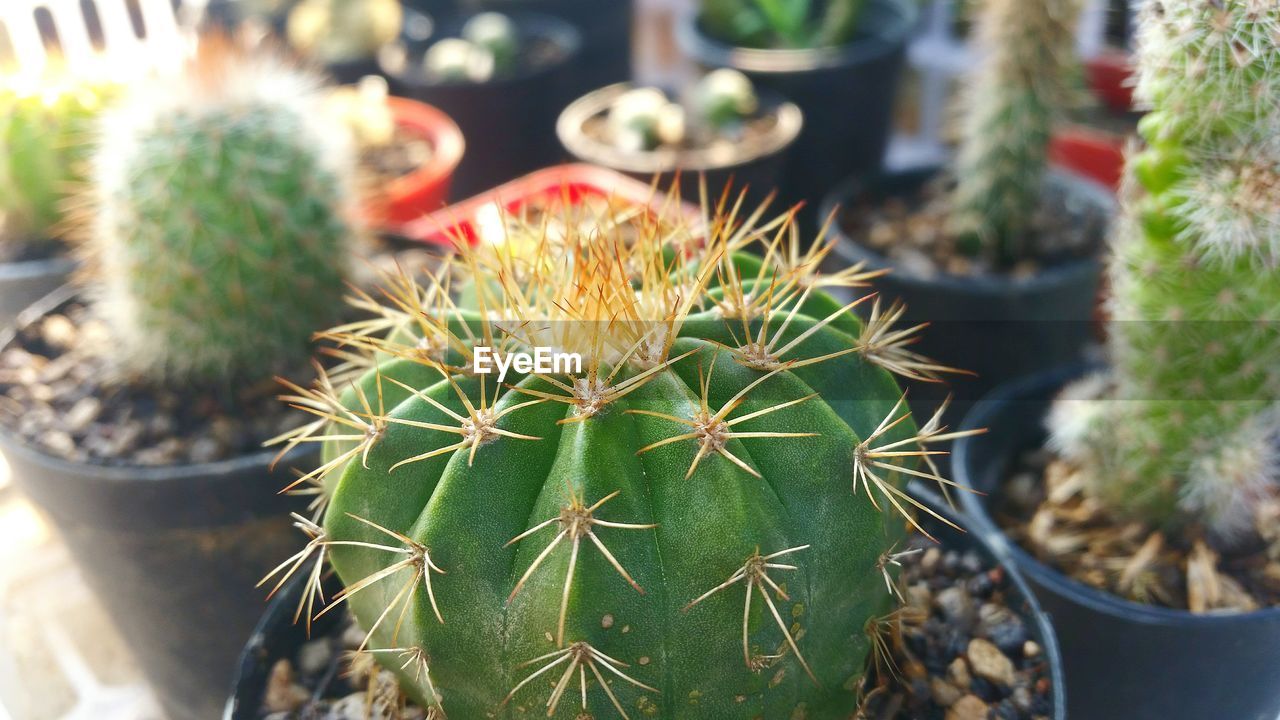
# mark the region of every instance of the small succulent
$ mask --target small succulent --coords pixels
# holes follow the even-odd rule
[[[432,44],[424,55],[423,68],[427,76],[438,82],[472,82],[481,83],[510,72],[516,68],[521,45],[519,31],[508,16],[495,12],[485,12],[472,17],[462,26],[459,38],[445,38]]]
[[[385,79],[380,76],[366,76],[353,86],[341,86],[330,91],[327,101],[328,110],[351,130],[358,147],[362,148],[390,146],[395,136],[395,119],[388,102],[389,88]]]
[[[290,44],[304,55],[329,64],[357,61],[375,57],[380,48],[396,39],[403,23],[403,10],[399,0],[301,0],[290,12],[287,23],[287,36]]]
[[[94,120],[115,91],[109,83],[78,79],[69,75],[29,88],[20,88],[16,85],[0,85],[0,241],[12,251],[16,246],[50,242],[61,233],[58,226],[63,222],[63,205],[84,181],[84,162],[92,144],[91,139]]]
[[[1084,469],[1093,496],[1119,518],[1134,518],[1169,532],[1195,525],[1207,528],[1220,543],[1233,544],[1268,532],[1259,521],[1260,508],[1280,496],[1280,337],[1275,330],[1280,317],[1280,142],[1280,5],[1239,0],[1211,3],[1188,0],[1161,0],[1146,4],[1138,21],[1138,97],[1152,109],[1139,126],[1147,145],[1129,159],[1130,182],[1124,191],[1122,223],[1114,239],[1110,338],[1113,370],[1068,389],[1050,416],[1054,446]]]
[[[671,101],[661,89],[649,87],[635,88],[620,95],[610,106],[607,121],[609,135],[616,146],[627,151],[648,151],[664,145],[676,146],[684,142],[691,134],[698,137],[737,133],[744,120],[758,112],[759,104],[753,84],[745,75],[733,69],[718,69],[702,77],[687,94],[685,105]]]
[[[90,194],[95,210],[86,247],[96,267],[92,288],[99,311],[115,334],[114,353],[123,371],[157,381],[207,381],[261,376],[296,364],[308,357],[310,334],[335,318],[341,306],[331,295],[343,281],[351,240],[353,154],[348,130],[326,113],[320,80],[268,55],[242,55],[218,43],[206,44],[183,74],[136,85],[102,117],[102,140],[93,157]]]
[[[289,401],[314,413],[316,421],[283,439],[290,445],[323,441],[323,464],[298,481],[319,486],[315,518],[297,517],[310,543],[277,571],[308,576],[299,613],[314,613],[324,564],[330,561],[347,588],[339,595],[369,634],[365,647],[398,676],[405,692],[432,712],[466,718],[711,717],[728,720],[768,717],[847,717],[854,711],[867,663],[897,605],[894,557],[914,501],[900,487],[909,476],[939,480],[929,447],[952,437],[935,418],[916,428],[890,371],[930,378],[941,369],[907,350],[910,338],[892,327],[901,310],[874,310],[865,325],[850,310],[827,295],[826,287],[862,287],[873,274],[856,267],[828,277],[815,270],[833,245],[822,237],[802,251],[791,213],[764,223],[764,208],[738,215],[735,207],[695,225],[679,210],[596,216],[594,223],[538,221],[517,227],[502,244],[463,245],[424,285],[404,276],[389,284],[386,303],[360,299],[374,318],[331,333],[345,347],[366,349],[365,369],[292,392]],[[518,354],[538,347],[578,354],[579,366],[521,372]],[[501,381],[485,372],[489,360],[505,357],[516,368]]]
[[[1011,265],[1036,252],[1032,220],[1039,209],[1051,130],[1069,102],[1070,67],[1074,60],[1074,27],[1080,0],[986,0],[978,16],[976,46],[983,54],[962,97],[960,146],[952,170],[957,185],[950,198],[949,232],[959,239],[959,248],[971,256],[983,256],[999,265]]]
[[[849,41],[856,31],[866,0],[700,0],[700,20],[713,35],[739,46],[757,48],[816,48],[840,45]]]

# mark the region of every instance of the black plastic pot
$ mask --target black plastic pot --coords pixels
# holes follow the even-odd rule
[[[254,587],[261,577],[299,547],[299,536],[290,526],[288,512],[298,509],[298,499],[277,494],[291,479],[291,467],[308,468],[316,461],[306,453],[294,454],[269,471],[272,451],[209,464],[171,467],[105,466],[73,463],[49,455],[0,428],[0,449],[9,463],[15,484],[50,517],[91,589],[109,612],[171,720],[206,720],[218,716],[240,651],[260,615],[262,593]],[[68,288],[46,297],[19,317],[21,327],[60,307],[73,296]],[[11,332],[0,346],[12,341]]]
[[[686,17],[677,27],[677,39],[683,53],[706,68],[731,67],[747,74],[758,86],[770,88],[798,104],[805,116],[805,128],[791,155],[783,185],[789,202],[807,200],[812,208],[829,189],[849,175],[880,171],[889,139],[894,101],[905,57],[908,37],[916,22],[916,3],[911,0],[868,0],[856,39],[847,44],[834,48],[771,50],[739,48],[718,40],[706,33],[695,16]]]
[[[582,34],[581,62],[575,63],[570,83],[573,97],[612,83],[628,81],[632,78],[632,37],[634,25],[634,0],[453,0],[454,4],[468,11],[491,10],[509,14],[532,10],[554,16],[573,24]],[[425,0],[411,0],[411,5]]]
[[[468,197],[560,160],[562,153],[555,139],[555,123],[560,111],[571,99],[572,66],[579,64],[580,36],[576,29],[565,21],[545,15],[521,13],[511,15],[526,48],[538,42],[554,49],[537,64],[522,63],[516,73],[483,83],[464,82],[434,83],[427,78],[420,62],[429,42],[457,35],[461,20],[440,26],[428,42],[408,43],[384,51],[380,59],[394,95],[416,99],[439,108],[452,118],[463,132],[468,151],[455,173],[450,196],[456,199]]]
[[[309,637],[304,624],[294,624],[293,619],[306,579],[300,576],[292,579],[270,603],[241,657],[239,672],[232,686],[222,720],[256,720],[271,668],[280,659],[293,658],[302,644],[335,631],[338,624],[338,613],[329,613],[313,622]],[[1049,618],[1041,609],[1027,583],[991,543],[985,533],[960,532],[928,517],[921,519],[927,529],[945,546],[966,550],[975,547],[987,562],[1004,565],[1018,596],[1008,598],[1008,606],[1027,620],[1029,636],[1041,646],[1052,685],[1053,720],[1066,720],[1066,687],[1057,637]],[[963,515],[945,506],[941,499],[925,490],[913,487],[911,491],[916,497],[936,507],[963,528],[970,525]],[[332,597],[337,589],[335,577],[329,577],[325,596]],[[1101,715],[1092,720],[1104,720]]]
[[[1010,540],[995,525],[988,510],[999,501],[1002,484],[1017,453],[1043,445],[1043,421],[1053,397],[1065,383],[1085,372],[1080,366],[1047,372],[1006,386],[979,403],[964,423],[966,428],[989,427],[987,434],[960,440],[955,446],[954,469],[957,481],[988,494],[960,493],[961,501],[979,533],[989,534],[1030,582],[1059,632],[1070,691],[1069,704],[1070,717],[1092,720],[1276,720],[1280,706],[1280,607],[1247,614],[1205,615],[1132,603],[1078,582],[1040,562]]]
[[[588,121],[605,116],[615,100],[634,87],[628,83],[619,83],[592,92],[574,101],[559,116],[556,132],[564,149],[580,161],[609,168],[647,182],[658,176],[660,187],[666,187],[679,173],[684,179],[682,190],[686,199],[696,203],[700,195],[699,177],[705,178],[709,197],[718,197],[726,187],[749,188],[754,200],[760,201],[778,187],[789,150],[802,130],[803,116],[798,107],[773,93],[763,93],[760,97],[762,111],[776,117],[776,124],[768,135],[729,147],[681,150],[664,149],[636,152],[624,151],[585,132],[584,127]]]
[[[76,266],[75,261],[64,256],[45,259],[0,264],[0,328],[8,328],[23,310],[65,284]]]
[[[965,277],[942,274],[927,278],[896,271],[874,281],[886,304],[898,298],[908,305],[903,324],[930,323],[912,349],[948,366],[974,372],[976,376],[951,376],[946,383],[914,383],[911,388],[914,401],[934,404],[948,394],[955,395],[954,420],[958,421],[966,408],[1002,382],[1079,359],[1094,330],[1093,318],[1101,272],[1101,261],[1091,258],[1069,261],[1046,268],[1032,277],[992,276]],[[826,197],[822,212],[823,218],[840,207],[878,204],[891,197],[910,201],[939,170],[924,168],[847,181]],[[1047,181],[1063,187],[1076,214],[1098,213],[1107,218],[1116,210],[1112,192],[1082,177],[1052,171]],[[839,239],[834,255],[842,268],[862,261],[868,269],[895,269],[891,260],[853,240],[835,223]]]

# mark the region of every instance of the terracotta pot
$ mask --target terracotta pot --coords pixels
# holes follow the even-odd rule
[[[446,203],[454,172],[463,156],[465,144],[461,131],[451,118],[438,109],[422,102],[390,96],[387,100],[396,124],[412,133],[425,137],[433,150],[427,164],[410,173],[392,181],[366,201],[365,212],[373,225],[394,234],[402,225],[440,208]]]

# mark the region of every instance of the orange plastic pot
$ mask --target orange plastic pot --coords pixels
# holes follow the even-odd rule
[[[365,203],[365,213],[372,225],[395,234],[402,234],[403,226],[444,206],[446,202],[454,173],[464,153],[465,141],[459,128],[450,117],[438,109],[418,101],[390,96],[387,100],[396,124],[405,131],[425,137],[432,147],[431,159],[424,166],[389,183]]]
[[[1099,131],[1082,126],[1069,126],[1054,133],[1049,146],[1049,160],[1055,166],[1088,178],[1114,190],[1118,189],[1124,170],[1124,152],[1125,138],[1117,134]]]

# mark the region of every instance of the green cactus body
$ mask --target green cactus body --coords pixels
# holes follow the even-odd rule
[[[84,178],[82,168],[94,119],[112,92],[108,84],[66,79],[30,91],[22,91],[13,87],[0,87],[0,238],[7,242],[45,242],[58,234],[56,227],[62,220],[62,204]]]
[[[301,391],[296,403],[336,422],[326,443],[327,467],[311,475],[326,482],[329,504],[322,527],[306,524],[348,588],[342,596],[371,635],[370,644],[416,699],[458,717],[846,718],[853,712],[873,640],[867,632],[895,607],[885,563],[905,535],[903,481],[923,456],[926,444],[949,438],[934,421],[917,431],[886,368],[932,373],[876,320],[865,325],[821,290],[827,284],[861,285],[868,276],[855,269],[831,279],[813,273],[828,245],[796,262],[775,243],[768,262],[737,253],[742,239],[764,236],[744,231],[684,254],[669,233],[652,232],[625,249],[598,232],[538,243],[534,257],[505,257],[484,269],[485,248],[464,251],[463,265],[481,281],[471,308],[439,312],[449,323],[410,322],[376,343],[375,364],[338,400],[330,393]],[[500,345],[508,350],[543,344],[582,350],[587,364],[578,374],[508,376],[502,391],[489,375],[476,374],[476,346]],[[400,308],[439,307],[415,290],[401,294]],[[492,339],[503,321],[516,324],[504,345]],[[295,442],[320,439],[316,425],[293,436]],[[359,333],[340,336],[359,345]]]
[[[1274,407],[1280,384],[1280,338],[1273,325],[1280,319],[1276,211],[1280,197],[1280,159],[1275,142],[1280,59],[1280,8],[1235,0],[1220,4],[1166,0],[1151,4],[1140,19],[1140,96],[1154,108],[1140,125],[1147,147],[1131,158],[1123,221],[1114,243],[1112,348],[1114,368],[1108,386],[1086,393],[1124,402],[1060,403],[1054,429],[1058,445],[1089,468],[1096,496],[1120,516],[1137,517],[1159,528],[1200,521],[1224,540],[1251,534],[1254,507],[1276,490],[1277,466],[1275,442],[1280,423]]]
[[[220,55],[170,82],[142,86],[104,117],[104,138],[94,160],[96,212],[90,249],[97,262],[97,300],[116,337],[119,362],[125,370],[160,379],[213,379],[262,375],[306,360],[311,333],[333,322],[341,308],[333,290],[342,284],[353,227],[350,222],[352,154],[346,128],[326,118],[318,82],[271,59]]]
[[[395,40],[400,32],[403,21],[403,9],[399,0],[304,0],[290,10],[286,30],[291,45],[306,55],[324,63],[337,63],[352,62],[376,57],[379,48]]]
[[[965,90],[961,107],[961,140],[953,168],[956,186],[951,198],[950,230],[961,240],[961,248],[973,255],[983,254],[1000,263],[1012,264],[1035,250],[1029,245],[1031,222],[1039,206],[1051,129],[1066,103],[1065,90],[1069,65],[1074,57],[1073,30],[1079,4],[1077,0],[986,0],[979,17],[976,47],[985,53]]]

